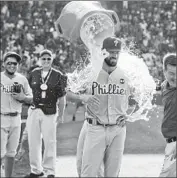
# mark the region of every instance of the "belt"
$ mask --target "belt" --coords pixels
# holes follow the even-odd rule
[[[12,112],[14,113],[0,113],[1,115],[8,116],[16,116],[20,113],[16,112]]]
[[[91,118],[86,118],[87,122],[90,124],[95,125],[99,125],[105,127],[110,126],[114,126],[118,124],[103,124],[98,121],[98,120]],[[94,123],[94,121],[95,121],[95,122]]]
[[[166,139],[167,143],[175,142],[176,141],[176,137],[174,137]]]

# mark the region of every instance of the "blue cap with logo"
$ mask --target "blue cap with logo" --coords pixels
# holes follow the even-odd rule
[[[102,49],[110,50],[114,50],[119,51],[121,50],[121,43],[120,39],[119,39],[115,37],[109,37],[105,39],[104,38]]]

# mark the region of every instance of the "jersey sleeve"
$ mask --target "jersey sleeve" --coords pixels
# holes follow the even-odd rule
[[[27,80],[28,79],[24,77],[24,84],[23,88],[25,95],[33,97],[31,96],[33,96],[31,87],[30,86],[29,81]]]
[[[27,79],[28,82],[30,87],[31,87],[32,77],[32,72],[29,72]]]
[[[61,97],[65,95],[66,95],[67,80],[67,76],[62,74],[59,75],[58,91],[58,96]]]

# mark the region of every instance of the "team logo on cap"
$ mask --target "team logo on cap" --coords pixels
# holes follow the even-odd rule
[[[117,39],[113,41],[115,42],[114,43],[117,48],[117,44],[119,43],[119,40]]]
[[[124,79],[120,79],[120,83],[123,84],[125,83],[125,80]]]

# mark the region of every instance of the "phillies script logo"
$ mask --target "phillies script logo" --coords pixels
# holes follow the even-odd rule
[[[1,90],[3,93],[9,93],[9,94],[13,93],[13,85],[6,85],[0,84]]]
[[[103,84],[105,85],[101,84],[97,83],[98,82],[93,82],[92,89],[94,94],[95,93],[101,95],[113,94],[116,95],[126,95],[126,93],[127,93],[125,89],[120,87],[119,85],[115,84]],[[122,82],[121,84],[125,83],[124,79],[120,81]]]

